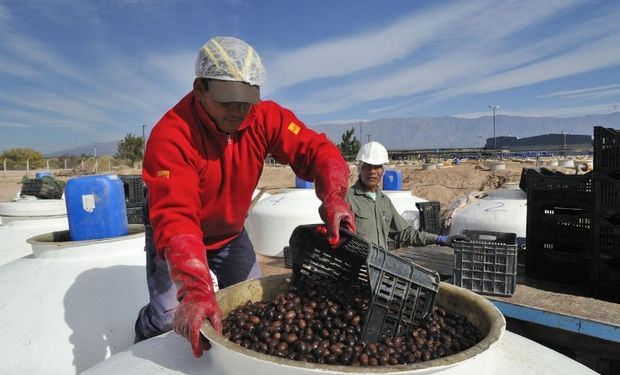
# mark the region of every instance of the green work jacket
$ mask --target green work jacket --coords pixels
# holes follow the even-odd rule
[[[436,243],[437,235],[417,230],[407,223],[394,207],[390,199],[378,187],[376,190],[376,200],[374,200],[366,194],[363,190],[360,180],[358,179],[357,183],[348,189],[346,199],[351,205],[352,210],[355,216],[355,221],[357,233],[368,239],[371,242],[377,244],[385,249],[393,248],[388,245],[388,239],[394,241],[394,248],[413,246],[422,246]]]

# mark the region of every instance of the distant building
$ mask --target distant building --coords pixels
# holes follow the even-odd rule
[[[538,150],[536,151],[553,150],[588,150],[592,148],[592,137],[588,135],[558,134],[548,134],[544,135],[522,138],[521,139],[511,136],[500,136],[496,138],[497,149],[515,151]],[[494,149],[494,137],[486,139],[486,149]]]

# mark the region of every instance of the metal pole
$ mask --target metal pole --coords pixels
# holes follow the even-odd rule
[[[489,105],[488,107],[492,110],[493,116],[493,132],[494,146],[494,150],[497,150],[496,133],[496,110],[499,110],[500,106],[498,105]]]
[[[494,144],[494,150],[497,150],[496,133],[496,109],[497,108],[493,107],[493,126]]]
[[[27,159],[27,172],[29,172],[29,159]]]
[[[363,132],[363,127],[362,120],[356,120],[357,123],[359,127],[359,139],[361,143],[363,140],[362,136]]]

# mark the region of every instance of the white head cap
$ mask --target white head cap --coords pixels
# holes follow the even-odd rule
[[[360,149],[356,158],[356,160],[362,162],[373,165],[381,165],[385,164],[389,162],[388,153],[385,147],[377,142],[373,141],[363,145]]]
[[[259,87],[264,84],[266,74],[259,55],[251,46],[239,39],[232,37],[214,37],[205,43],[199,52],[195,66],[195,76],[217,81],[209,84],[209,89],[218,101],[228,102],[232,101],[255,102],[259,100]]]

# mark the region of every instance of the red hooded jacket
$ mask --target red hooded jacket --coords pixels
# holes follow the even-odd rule
[[[271,101],[262,101],[254,105],[237,131],[230,135],[219,130],[210,118],[197,98],[190,92],[157,123],[150,135],[146,149],[143,168],[143,178],[149,190],[150,223],[153,229],[158,254],[162,255],[169,240],[176,234],[193,234],[202,237],[208,250],[220,248],[238,236],[242,230],[254,190],[260,178],[266,156],[270,153],[279,163],[290,164],[297,175],[306,180],[315,181],[317,195],[320,199],[331,193],[325,190],[323,181],[331,180],[330,185],[334,187],[334,178],[338,189],[346,193],[348,180],[339,176],[348,176],[348,166],[337,149],[323,134],[319,134],[308,128],[290,111]]]

